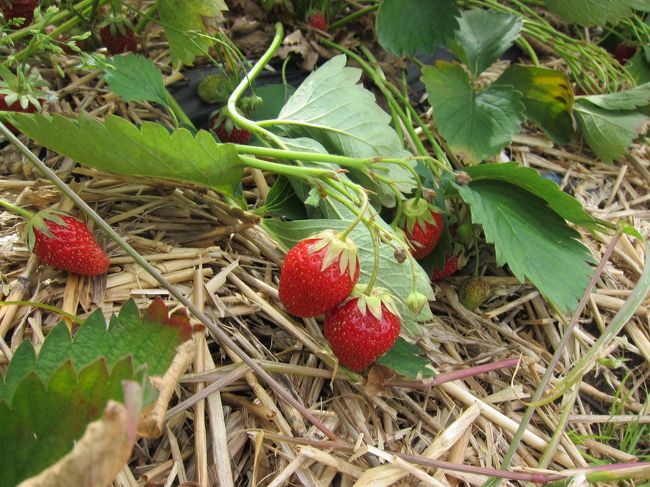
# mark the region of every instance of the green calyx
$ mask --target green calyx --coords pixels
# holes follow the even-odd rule
[[[38,76],[38,74],[29,72],[29,66],[24,65],[17,70],[16,74],[12,73],[10,69],[4,65],[0,65],[0,94],[5,95],[5,104],[10,106],[18,102],[23,110],[28,108],[30,104],[41,110],[41,105],[40,100],[51,98],[51,94],[41,89],[42,88],[48,86],[47,82]]]
[[[25,227],[26,234],[26,238],[30,251],[32,251],[35,245],[35,235],[34,231],[37,230],[44,234],[49,238],[53,238],[53,236],[46,224],[46,221],[51,221],[61,226],[66,226],[66,224],[62,217],[63,216],[69,216],[67,213],[60,210],[50,209],[46,209],[34,214]]]
[[[408,296],[406,302],[407,307],[415,314],[418,316],[424,307],[424,306],[428,304],[428,298],[423,294],[417,291],[412,291]]]
[[[366,285],[356,285],[348,299],[357,299],[357,306],[361,313],[365,315],[369,311],[377,320],[381,320],[383,315],[382,306],[396,316],[401,320],[401,316],[395,303],[393,295],[387,290],[382,288],[377,287],[373,288],[370,295],[365,294]]]
[[[403,204],[402,213],[398,225],[402,228],[406,229],[412,235],[416,223],[424,231],[426,228],[427,224],[437,226],[437,223],[433,217],[433,213],[440,213],[440,210],[423,198],[414,198],[406,200]]]
[[[327,252],[323,261],[321,268],[323,271],[327,268],[335,263],[338,259],[339,263],[340,273],[343,274],[347,272],[353,281],[357,271],[357,245],[349,238],[341,239],[338,232],[332,230],[328,230],[313,237],[319,241],[310,246],[309,252],[314,253],[327,248]]]

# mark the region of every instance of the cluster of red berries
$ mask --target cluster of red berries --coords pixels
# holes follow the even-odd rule
[[[289,313],[302,317],[314,317],[325,313],[324,334],[340,363],[355,372],[361,371],[390,349],[400,333],[401,320],[390,296],[384,291],[377,289],[368,296],[356,285],[359,277],[359,262],[356,245],[349,239],[333,231],[328,231],[313,237],[301,240],[288,252],[281,270],[279,285],[279,298]]]

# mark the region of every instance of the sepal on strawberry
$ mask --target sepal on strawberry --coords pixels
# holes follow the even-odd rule
[[[108,52],[112,55],[122,54],[128,52],[135,52],[137,49],[137,41],[135,35],[133,26],[129,20],[123,15],[116,15],[109,18],[104,22],[100,26],[99,34]]]
[[[280,300],[289,313],[303,317],[311,317],[320,315],[333,308],[349,295],[358,279],[359,273],[359,264],[356,244],[348,238],[341,239],[339,233],[330,230],[300,241],[288,252],[281,270],[278,289]]]
[[[435,206],[423,198],[414,198],[404,201],[402,209],[402,213],[398,222],[398,226],[404,231],[406,237],[412,248],[412,254],[414,258],[419,259],[426,257],[435,247],[440,239],[443,231],[443,223],[440,209]]]

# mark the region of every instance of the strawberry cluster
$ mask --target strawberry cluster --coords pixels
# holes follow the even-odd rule
[[[281,270],[279,285],[279,298],[288,312],[301,317],[312,317],[325,314],[324,333],[340,363],[356,372],[363,370],[392,347],[400,332],[401,320],[390,296],[384,291],[378,289],[369,295],[363,293],[364,286],[355,286],[359,277],[359,262],[356,245],[347,237],[342,238],[337,232],[329,231],[301,240],[288,252]]]

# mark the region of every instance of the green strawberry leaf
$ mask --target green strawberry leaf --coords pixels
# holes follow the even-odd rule
[[[624,91],[602,95],[582,96],[577,100],[587,101],[594,105],[604,109],[613,111],[620,110],[632,110],[650,105],[650,82],[648,82]]]
[[[427,366],[432,363],[429,359],[422,356],[422,352],[417,346],[410,343],[399,336],[397,340],[389,351],[378,359],[377,362],[396,371],[400,374],[410,379],[426,378],[435,376],[434,371]]]
[[[550,207],[545,200],[522,188],[501,180],[484,179],[471,182],[466,186],[455,185],[462,199],[470,206],[473,223],[482,225],[487,241],[494,244],[498,266],[508,265],[514,276],[522,282],[527,278],[535,285],[543,296],[567,313],[575,309],[590,280],[593,270],[591,265],[595,262],[588,249],[579,241],[580,235],[566,224],[565,220]]]
[[[580,203],[568,194],[561,190],[555,182],[543,177],[533,169],[520,166],[515,162],[496,164],[484,164],[466,168],[465,170],[470,176],[473,182],[489,180],[507,182],[523,189],[544,200],[549,207],[559,215],[566,220],[590,230],[602,230],[602,228],[590,214],[585,211]]]
[[[12,115],[12,124],[40,144],[62,155],[97,169],[129,175],[166,178],[197,183],[211,188],[227,195],[232,196],[241,179],[243,168],[235,148],[229,144],[219,144],[210,133],[202,130],[193,135],[185,129],[176,129],[171,133],[161,124],[145,121],[139,128],[120,117],[109,115],[103,123],[82,112],[77,120],[67,118],[61,115],[21,114]]]
[[[392,247],[382,243],[380,247],[380,268],[376,286],[387,289],[395,296],[397,305],[402,317],[402,328],[409,334],[415,336],[420,333],[418,323],[430,319],[432,315],[429,307],[425,306],[419,315],[415,316],[406,306],[404,301],[411,291],[412,280],[409,265],[407,261],[401,264],[396,261]],[[342,231],[350,224],[349,220],[326,219],[318,220],[305,220],[286,222],[273,219],[264,219],[262,225],[286,250],[292,247],[299,241],[316,233],[329,229]],[[368,282],[373,267],[374,255],[371,237],[365,226],[359,225],[351,233],[350,238],[357,244],[360,264],[360,283]],[[433,292],[427,274],[417,265],[417,290],[429,298],[433,300]]]
[[[45,381],[35,370],[22,377],[17,385],[11,401],[0,398],[0,456],[4,465],[0,471],[0,487],[12,487],[42,471],[56,462],[69,452],[82,436],[88,424],[101,416],[109,399],[123,402],[123,381],[143,382],[143,371],[135,372],[131,358],[125,357],[111,368],[102,357],[88,364],[77,374],[71,361],[66,361]]]
[[[462,12],[458,20],[459,28],[455,34],[455,38],[449,41],[449,46],[454,54],[466,65],[475,76],[479,75],[499,58],[506,50],[510,48],[519,34],[523,25],[523,21],[521,17],[516,16],[491,10],[475,9]]]
[[[385,49],[399,56],[404,55],[413,56],[416,52],[433,53],[437,46],[443,46],[447,38],[452,38],[458,25],[457,17],[459,13],[455,0],[384,0],[381,4],[377,13],[376,22],[376,31],[379,44]]]
[[[209,49],[215,42],[215,38],[210,35],[215,29],[218,22],[222,20],[223,12],[228,8],[223,0],[157,0],[157,9],[168,39],[173,64],[182,63],[186,65],[192,65],[195,57],[207,54]]]
[[[608,23],[614,24],[621,20],[632,16],[639,0],[544,0],[548,9],[562,17],[565,21],[585,26],[598,25],[604,25]]]
[[[168,96],[161,73],[153,62],[143,56],[130,53],[109,58],[103,68],[105,73],[102,77],[108,84],[109,89],[126,101],[150,101],[168,107]]]
[[[438,61],[435,67],[424,66],[422,79],[426,86],[435,121],[440,133],[447,141],[451,149],[468,162],[478,162],[496,154],[511,141],[513,135],[519,131],[524,118],[524,106],[521,101],[521,94],[510,86],[489,86],[486,90],[475,92],[468,77],[461,65]]]
[[[362,71],[357,68],[346,67],[346,55],[340,55],[333,58],[311,74],[307,78],[289,99],[282,109],[277,119],[262,122],[266,125],[279,126],[287,136],[298,138],[302,137],[316,140],[328,153],[357,158],[386,157],[405,159],[413,156],[404,149],[400,138],[390,125],[391,117],[377,105],[374,94],[359,84]],[[395,165],[379,162],[363,173],[359,171],[350,171],[353,179],[375,173],[387,176],[402,192],[409,192],[415,188],[415,182],[411,173]]]
[[[126,356],[131,356],[135,369],[146,367],[148,374],[152,376],[163,376],[176,354],[176,348],[189,339],[193,330],[188,318],[183,313],[176,313],[168,317],[164,303],[158,298],[150,306],[145,316],[141,318],[137,307],[133,301],[128,301],[122,306],[119,315],[111,317],[110,324],[107,328],[101,309],[97,310],[90,315],[72,339],[65,323],[58,324],[47,336],[36,360],[33,346],[27,340],[21,344],[9,365],[4,381],[0,381],[0,398],[10,402],[17,386],[27,374],[34,372],[45,382],[65,361],[70,361],[77,371],[102,357],[110,370]]]
[[[574,132],[571,112],[573,104],[573,93],[566,75],[560,71],[525,65],[511,65],[492,86],[514,86],[523,96],[522,101],[525,107],[527,117],[534,121],[558,144],[567,144],[571,139]]]
[[[649,117],[643,110],[609,110],[598,106],[581,97],[576,99],[574,106],[574,115],[581,133],[585,140],[603,162],[611,163],[623,154],[625,150],[643,129]]]
[[[287,218],[291,220],[297,220],[306,219],[305,207],[303,203],[297,196],[289,179],[281,175],[273,185],[270,190],[264,205],[259,211],[263,214]]]

